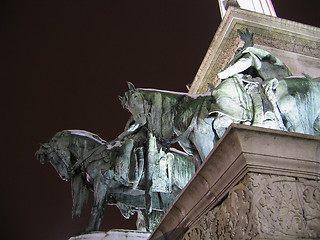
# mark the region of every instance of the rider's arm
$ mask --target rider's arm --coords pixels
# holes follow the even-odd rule
[[[253,56],[249,55],[251,54],[246,54],[246,55],[237,60],[236,62],[228,67],[224,70],[222,72],[218,73],[218,77],[221,79],[226,79],[232,76],[240,73],[246,70],[254,64]]]

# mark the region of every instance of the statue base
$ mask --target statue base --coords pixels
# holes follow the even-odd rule
[[[68,240],[126,240],[133,239],[142,240],[146,239],[150,236],[150,232],[144,232],[133,230],[122,230],[114,229],[116,230],[111,230],[107,232],[95,232],[87,234],[72,237]]]
[[[280,240],[320,239],[320,137],[276,130],[232,124],[225,134],[188,184],[166,213],[149,238],[151,240],[181,239],[185,240],[202,239],[276,239]]]

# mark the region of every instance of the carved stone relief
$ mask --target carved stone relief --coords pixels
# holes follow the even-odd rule
[[[297,68],[295,75],[299,75],[306,71],[303,69],[308,66],[307,59],[313,62],[314,66],[308,70],[316,73],[319,65],[320,51],[320,42],[318,38],[319,32],[317,28],[284,19],[276,18],[261,14],[247,11],[239,8],[234,8],[224,18],[220,25],[204,59],[196,75],[193,83],[190,89],[190,93],[205,93],[207,90],[207,83],[212,83],[217,86],[220,82],[217,74],[229,63],[240,43],[241,42],[236,33],[238,29],[245,30],[246,28],[255,33],[255,43],[261,47],[266,47],[269,49],[281,50],[283,55],[279,58],[288,57],[292,54],[306,57],[304,61],[298,62],[301,66]],[[307,74],[314,75],[309,72]]]
[[[299,178],[280,176],[262,174],[248,173],[241,182],[230,191],[226,199],[219,205],[207,212],[195,225],[190,228],[184,236],[183,240],[200,239],[293,239],[302,238],[314,239],[320,237],[320,182]]]

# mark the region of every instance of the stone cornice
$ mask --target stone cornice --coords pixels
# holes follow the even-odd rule
[[[177,198],[160,223],[152,234],[150,239],[179,239],[189,227],[190,227],[210,209],[211,209],[224,199],[232,187],[236,185],[247,173],[259,173],[283,176],[297,177],[316,180],[320,180],[320,137],[255,127],[232,124],[194,176]]]

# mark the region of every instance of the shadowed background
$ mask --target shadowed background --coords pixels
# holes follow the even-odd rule
[[[83,129],[97,134],[108,142],[121,133],[130,114],[122,108],[117,96],[123,94],[127,88],[126,81],[132,81],[136,87],[154,88],[187,92],[185,85],[191,83],[198,69],[221,20],[217,0],[164,0],[160,1],[140,0],[136,1],[128,0],[115,1],[105,0],[54,0],[42,1],[38,0],[18,1],[2,2],[0,7],[1,111],[2,126],[4,133],[1,138],[1,239],[48,240],[66,239],[84,229],[88,222],[91,208],[92,196],[81,218],[71,219],[72,204],[70,183],[62,181],[50,164],[42,165],[37,161],[34,155],[40,144],[45,142],[57,132],[66,129]],[[319,27],[318,9],[314,4],[318,1],[273,0],[274,6],[279,17]],[[135,215],[129,220],[124,219],[116,207],[107,207],[101,229],[105,231],[117,228],[135,229]]]

